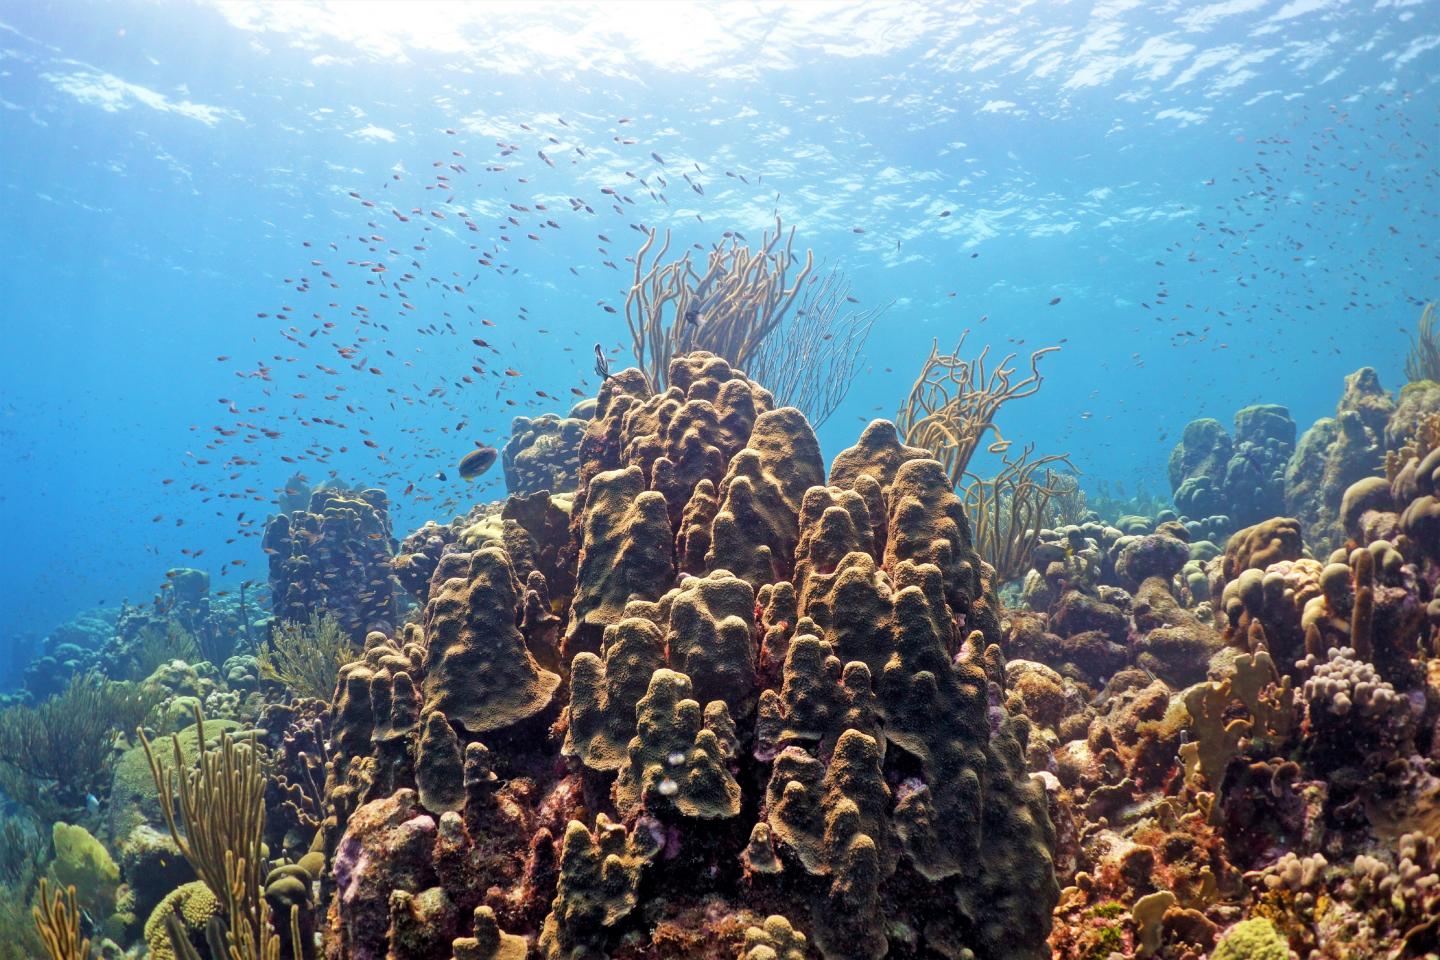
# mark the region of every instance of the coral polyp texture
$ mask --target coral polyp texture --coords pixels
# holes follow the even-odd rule
[[[579,445],[581,486],[569,522],[526,533],[528,554],[560,557],[552,568],[517,559],[503,534],[467,550],[456,543],[437,559],[418,622],[368,635],[363,655],[342,669],[335,702],[322,834],[335,879],[325,924],[330,958],[521,956],[525,941],[539,957],[972,957],[982,960],[1047,957],[1051,909],[1058,899],[1048,792],[1026,768],[1032,723],[1008,707],[1000,622],[989,571],[973,550],[966,516],[941,467],[880,421],[826,473],[809,423],[718,357],[697,352],[671,362],[664,392],[651,395],[633,370],[608,378]],[[542,624],[527,599],[542,595],[565,624]]]

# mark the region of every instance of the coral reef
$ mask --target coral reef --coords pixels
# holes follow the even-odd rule
[[[393,559],[383,494],[326,488],[268,526],[275,619],[210,590],[203,570],[173,570],[155,603],[59,628],[38,652],[35,681],[0,714],[0,780],[17,813],[2,833],[0,926],[36,907],[9,955],[100,956],[324,960],[721,960],[1031,959],[1416,958],[1440,952],[1440,428],[1440,388],[1421,380],[1393,400],[1366,369],[1349,378],[1339,417],[1299,441],[1284,408],[1260,404],[1238,412],[1233,436],[1214,420],[1191,423],[1171,459],[1177,506],[1083,498],[1071,477],[1038,473],[1055,458],[1013,458],[1013,477],[958,490],[950,466],[992,428],[996,403],[1039,385],[954,361],[960,399],[911,446],[891,422],[874,420],[826,469],[811,422],[718,355],[676,356],[659,379],[622,369],[568,417],[519,418],[505,456],[511,496],[409,534]]]

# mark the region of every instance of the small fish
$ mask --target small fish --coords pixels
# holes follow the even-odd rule
[[[444,471],[437,471],[434,476],[436,480],[442,481],[446,481],[448,478]]]
[[[1052,306],[1056,305],[1060,303],[1062,298],[1058,296],[1056,296],[1049,301],[1048,305]]]
[[[475,479],[484,474],[496,461],[498,457],[498,452],[495,448],[484,445],[480,445],[460,459],[458,466],[458,471],[461,477],[467,481]]]

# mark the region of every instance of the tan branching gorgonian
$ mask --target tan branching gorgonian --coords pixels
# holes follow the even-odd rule
[[[636,362],[656,391],[665,389],[669,360],[678,354],[701,349],[716,354],[771,390],[779,404],[799,407],[816,426],[825,421],[847,394],[862,361],[861,350],[876,320],[890,305],[852,312],[848,305],[856,303],[844,274],[837,269],[815,274],[813,251],[806,250],[802,262],[794,253],[795,229],[786,232],[777,214],[773,232],[766,231],[756,251],[734,231],[708,252],[703,271],[694,264],[691,251],[667,263],[671,237],[668,231],[654,256],[649,257],[659,235],[653,228],[635,258],[634,282],[624,305]],[[602,354],[597,369],[602,377],[609,374]]]
[[[1086,492],[1081,488],[1078,473],[1063,472],[1055,475],[1051,484],[1053,492],[1048,512],[1048,522],[1050,526],[1075,525],[1083,523],[1089,510]]]
[[[997,571],[997,581],[1002,583],[1017,579],[1028,570],[1040,530],[1052,522],[1054,498],[1064,495],[1068,488],[1066,478],[1074,474],[1056,472],[1059,464],[1073,472],[1068,455],[1046,455],[1031,459],[1034,445],[1027,445],[1014,460],[1002,454],[1002,469],[990,480],[969,474],[961,495],[971,524],[976,551]]]
[[[993,368],[987,368],[988,344],[974,360],[962,359],[960,354],[970,330],[965,330],[952,353],[940,353],[936,341],[895,421],[905,443],[928,449],[943,464],[955,488],[962,486],[970,460],[987,431],[993,438],[986,451],[1001,454],[1010,447],[994,423],[995,415],[1005,403],[1033,395],[1044,381],[1038,370],[1039,359],[1060,347],[1045,347],[1030,354],[1030,375],[1015,381],[1016,368],[1011,365],[1017,354],[1008,354]]]
[[[37,903],[33,908],[34,921],[50,960],[90,960],[90,941],[81,936],[81,914],[77,901],[76,887],[68,886],[63,892],[56,890],[52,900],[50,884],[47,879],[41,878]]]
[[[1421,314],[1416,335],[1412,336],[1410,349],[1407,353],[1404,370],[1408,381],[1413,383],[1425,380],[1440,381],[1440,318],[1437,314],[1435,302],[1426,305]]]
[[[735,234],[711,249],[703,269],[698,271],[689,251],[677,259],[666,261],[671,239],[668,229],[657,253],[646,262],[659,234],[652,228],[635,258],[634,283],[626,299],[625,312],[637,366],[645,372],[653,389],[663,391],[669,360],[676,355],[702,349],[715,354],[745,370],[766,337],[778,328],[796,301],[813,266],[813,253],[809,251],[792,279],[794,228],[786,235],[777,215],[774,233],[766,232],[757,251],[752,249]]]
[[[159,758],[141,729],[140,736],[158,792],[161,811],[172,838],[187,861],[223,906],[224,929],[211,938],[224,944],[225,960],[279,960],[280,940],[270,924],[269,907],[263,897],[264,843],[264,777],[255,743],[238,742],[223,730],[217,748],[206,750],[203,718],[197,705],[194,712],[200,755],[196,768],[188,768],[178,735],[172,736],[173,767]],[[178,953],[185,952],[172,931]]]

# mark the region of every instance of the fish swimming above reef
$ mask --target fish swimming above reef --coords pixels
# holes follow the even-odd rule
[[[480,445],[468,453],[459,461],[457,469],[461,477],[467,481],[476,479],[489,470],[494,464],[498,458],[498,452],[494,447]]]

